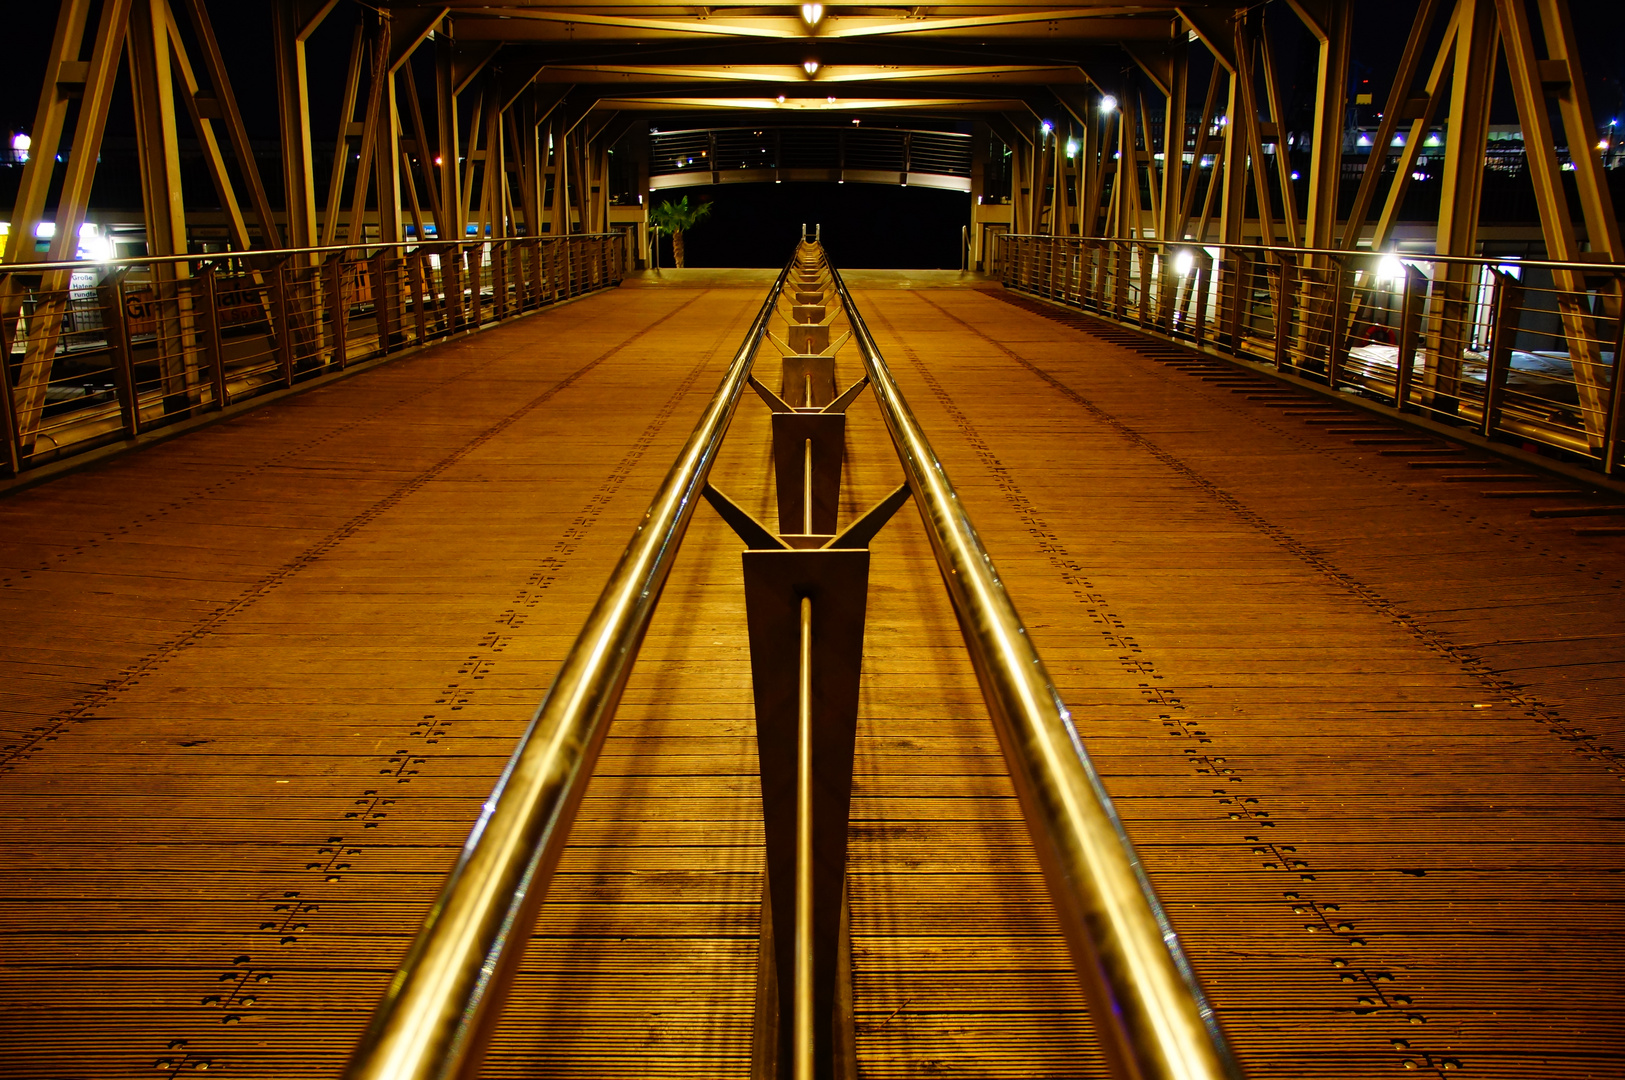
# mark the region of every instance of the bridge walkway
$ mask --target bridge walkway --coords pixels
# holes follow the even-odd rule
[[[856,299],[1001,570],[1251,1076],[1355,1078],[1462,1071],[1510,1079],[1625,1076],[1622,731],[1625,547],[1600,518],[1531,517],[1590,497],[1438,445],[1344,407],[985,288],[892,288],[861,277]],[[765,281],[637,283],[466,337],[0,501],[0,1075],[36,1078],[224,1070],[229,1077],[336,1076],[524,723],[759,304]],[[747,1076],[762,847],[737,539],[704,509],[689,533],[536,933],[488,1072],[491,1076]],[[1104,1075],[1058,930],[922,528],[906,511],[875,541],[851,843],[857,1052],[863,1077],[1071,1077]],[[713,479],[765,518],[771,494],[766,412],[745,401]],[[852,409],[843,521],[902,479],[872,402]]]

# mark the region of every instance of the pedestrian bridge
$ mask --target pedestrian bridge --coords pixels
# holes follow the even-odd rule
[[[1245,1075],[1287,1078],[1462,1074],[1516,1080],[1625,1076],[1625,893],[1619,881],[1625,826],[1624,532],[1610,497],[1318,391],[958,274],[848,274],[850,296],[1017,608]],[[757,318],[773,271],[649,275],[404,355],[0,498],[0,788],[1,1076],[68,1078],[221,1070],[229,1078],[340,1075],[550,683]],[[767,847],[740,536],[708,505],[694,511],[528,938],[483,1063],[488,1077],[742,1077],[763,1075],[760,997],[772,980],[762,889]],[[846,843],[846,1076],[1072,1078],[1110,1073],[1073,954],[915,493],[871,540]],[[843,530],[909,480],[873,386],[849,400],[835,522]],[[777,520],[771,394],[743,393],[708,479],[752,520]],[[789,306],[770,313],[755,375],[790,408],[821,403],[779,377]],[[866,367],[835,325],[833,386],[854,385]]]

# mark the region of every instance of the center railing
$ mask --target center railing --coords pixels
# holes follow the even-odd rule
[[[668,574],[699,501],[705,497],[744,540],[745,591],[767,842],[763,948],[771,950],[773,974],[758,989],[755,1080],[855,1080],[849,998],[843,1019],[835,984],[850,981],[841,910],[869,541],[909,496],[915,500],[950,595],[1110,1069],[1121,1080],[1234,1080],[1241,1075],[1078,733],[939,460],[910,410],[843,281],[806,238],[773,285],[696,427],[671,468],[482,812],[350,1064],[349,1080],[450,1080],[475,1076]],[[760,524],[707,481],[746,385],[772,410],[780,528]],[[872,389],[908,482],[843,530],[835,528],[846,409],[866,385]],[[776,393],[751,373],[764,338],[785,352],[783,378]],[[842,393],[835,382],[833,357],[848,339],[856,343],[866,374]],[[769,318],[786,311],[785,340],[768,335]],[[843,314],[851,330],[831,344],[831,323]]]
[[[1001,237],[1000,268],[1005,287],[1076,307],[1115,321],[1379,402],[1486,439],[1532,445],[1555,459],[1577,462],[1611,477],[1620,471],[1625,407],[1620,370],[1625,347],[1625,265],[1212,244],[1021,235]]]
[[[17,473],[226,408],[233,403],[594,290],[620,283],[624,240],[618,233],[463,242],[424,242],[143,258],[105,262],[0,264],[0,475]]]

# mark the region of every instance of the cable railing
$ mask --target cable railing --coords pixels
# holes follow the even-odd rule
[[[105,263],[0,263],[0,475],[18,473],[225,408],[233,403],[618,283],[624,261],[619,233],[465,241],[383,244],[143,258]]]
[[[1621,469],[1620,439],[1625,417],[1620,366],[1625,349],[1625,265],[1340,251],[1256,246],[1006,235],[999,242],[1004,286],[1336,389],[1360,394],[1397,409],[1492,440],[1536,446],[1549,456],[1615,476]]]
[[[795,255],[778,276],[698,424],[662,484],[483,810],[348,1067],[349,1080],[446,1080],[476,1076],[661,591],[701,496],[745,542],[743,567],[765,842],[762,937],[752,1055],[759,1076],[811,1080],[856,1076],[849,933],[843,910],[870,542],[907,500],[915,499],[951,598],[1112,1075],[1131,1080],[1237,1080],[1241,1074],[1072,721],[940,462],[904,399],[841,278],[806,231]],[[745,386],[770,409],[777,528],[759,521],[707,481]],[[842,529],[838,522],[848,407],[866,387],[873,391],[908,480]],[[835,355],[850,341],[862,355],[864,375],[843,390],[836,379]],[[756,352],[769,342],[783,355],[777,390],[752,373]],[[782,339],[767,329],[773,318],[784,318]]]

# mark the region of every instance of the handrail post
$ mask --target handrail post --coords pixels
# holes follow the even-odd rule
[[[1625,391],[1620,384],[1625,376],[1625,302],[1621,302],[1614,343],[1612,371],[1607,413],[1604,422],[1604,437],[1602,441],[1602,470],[1604,475],[1612,477],[1616,471],[1619,454],[1619,439],[1622,426],[1625,422]],[[1616,284],[1621,294],[1625,296],[1625,277],[1621,277]]]
[[[1516,280],[1498,269],[1493,271],[1490,332],[1487,347],[1485,382],[1480,430],[1480,434],[1487,439],[1494,434],[1518,322],[1518,310],[1521,304],[1523,290]]]
[[[287,272],[291,264],[289,259],[283,259],[270,268],[272,287],[272,304],[275,321],[275,349],[281,370],[284,386],[291,387],[294,381],[291,313],[288,292]]]
[[[1279,269],[1275,301],[1274,365],[1276,372],[1283,372],[1288,365],[1293,319],[1289,313],[1290,303],[1295,290],[1296,260],[1292,255],[1278,253]]]
[[[507,264],[510,248],[505,240],[493,240],[491,244],[492,259],[493,319],[499,321],[506,319],[508,312],[508,297],[507,292],[509,269]]]
[[[1193,316],[1191,328],[1193,340],[1199,345],[1209,338],[1206,325],[1208,308],[1208,295],[1212,278],[1214,261],[1199,245],[1195,250],[1191,279],[1193,292]]]
[[[1344,365],[1348,349],[1348,336],[1345,329],[1344,309],[1347,305],[1351,287],[1348,270],[1343,261],[1334,256],[1327,259],[1329,272],[1332,276],[1332,287],[1330,291],[1329,332],[1327,343],[1326,374],[1328,387],[1336,391]]]
[[[712,399],[654,497],[476,822],[449,878],[433,906],[345,1071],[349,1080],[444,1080],[474,1077],[574,819],[658,600],[736,409],[791,265],[785,264]]]
[[[11,354],[11,319],[0,313],[0,438],[3,442],[5,456],[1,460],[12,475],[17,475],[22,469],[22,455],[19,443],[15,398],[10,372]],[[6,286],[14,284],[0,274],[0,292]]]
[[[223,409],[229,404],[222,339],[219,320],[219,300],[218,281],[215,264],[211,263],[204,267],[201,274],[194,276],[193,281],[201,284],[204,331],[209,359],[209,368],[216,409]]]
[[[327,302],[331,340],[330,363],[342,370],[346,366],[347,342],[348,303],[344,293],[344,277],[342,267],[342,252],[329,259],[325,267]]]
[[[1404,282],[1401,302],[1400,329],[1397,338],[1395,407],[1400,412],[1411,411],[1410,394],[1413,378],[1416,346],[1420,338],[1421,317],[1426,300],[1427,278],[1416,266],[1406,263],[1404,267]]]
[[[123,426],[127,436],[133,438],[140,433],[140,417],[139,400],[133,372],[132,352],[127,313],[124,306],[122,283],[128,268],[116,268],[105,274],[98,288],[113,357],[113,370]],[[9,349],[3,353],[5,373],[0,376],[0,384],[9,386]]]
[[[413,320],[415,335],[415,344],[422,345],[427,339],[427,322],[425,276],[426,257],[420,249],[409,257],[406,264],[406,273],[412,296]]]

